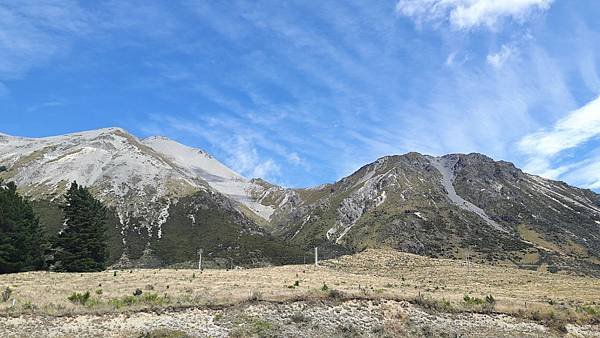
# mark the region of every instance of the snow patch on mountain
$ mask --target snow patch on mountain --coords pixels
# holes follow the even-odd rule
[[[209,184],[212,188],[234,200],[239,202],[264,219],[269,220],[274,211],[273,207],[263,205],[254,199],[251,192],[264,188],[253,183],[227,167],[207,153],[198,149],[186,146],[170,139],[163,137],[157,136],[144,139],[142,142],[149,147],[165,156],[180,167],[191,177],[200,177]]]
[[[71,182],[76,181],[80,184],[91,188],[98,198],[108,205],[115,206],[123,227],[130,227],[129,220],[134,219],[140,220],[136,226],[147,228],[149,234],[153,235],[153,229],[157,229],[157,233],[160,237],[161,225],[167,220],[169,207],[179,197],[194,191],[207,189],[203,181],[193,177],[183,175],[180,168],[166,160],[158,153],[144,145],[135,137],[118,128],[108,128],[97,130],[43,138],[32,138],[5,136],[0,144],[0,163],[9,169],[3,176],[16,183],[24,194],[37,198],[58,198],[65,192]]]

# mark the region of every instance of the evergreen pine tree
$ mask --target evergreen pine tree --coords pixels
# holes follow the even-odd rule
[[[35,270],[43,268],[44,263],[42,250],[44,241],[38,220],[34,213],[30,203],[18,194],[16,185],[10,181],[7,185],[0,178],[0,273],[14,272]]]
[[[73,182],[66,195],[66,203],[63,207],[65,228],[59,233],[55,242],[54,268],[59,271],[79,272],[100,271],[105,269],[107,257],[106,230],[106,209],[99,200],[95,199],[87,189]]]

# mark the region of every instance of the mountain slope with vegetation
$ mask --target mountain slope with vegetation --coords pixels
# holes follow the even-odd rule
[[[569,270],[598,273],[600,265],[600,196],[590,191],[525,173],[508,162],[494,160],[481,154],[457,154],[435,157],[415,153],[383,157],[335,183],[304,189],[286,189],[260,179],[248,180],[231,170],[203,151],[185,146],[163,137],[152,137],[140,140],[117,127],[60,136],[36,139],[0,135],[0,178],[16,183],[21,193],[32,198],[35,211],[47,232],[52,234],[61,230],[63,216],[59,207],[68,183],[74,180],[89,187],[92,193],[107,206],[109,261],[120,266],[160,266],[172,264],[193,264],[200,249],[207,250],[206,257],[215,265],[279,263],[301,261],[313,247],[318,246],[323,257],[331,257],[372,248],[388,248],[429,256],[490,262],[494,264],[510,264],[532,269]]]
[[[47,235],[54,236],[63,228],[63,195],[73,180],[88,188],[107,208],[109,263],[121,266],[160,266],[179,263],[191,264],[198,259],[197,249],[205,249],[205,263],[226,266],[238,264],[262,264],[302,259],[304,253],[274,237],[257,225],[250,215],[255,215],[249,207],[259,204],[250,198],[250,191],[245,196],[240,192],[255,185],[234,173],[205,153],[162,138],[139,139],[118,128],[103,129],[40,139],[0,135],[0,163],[5,169],[0,174],[0,178],[16,183],[21,194],[29,197]]]
[[[438,157],[410,153],[405,155],[384,157],[331,185],[291,192],[297,198],[291,211],[271,225],[275,233],[290,242],[306,247],[317,245],[329,247],[335,252],[360,251],[366,248],[387,247],[418,254],[459,259],[472,259],[500,264],[516,264],[528,268],[573,269],[581,271],[600,271],[600,196],[588,190],[575,188],[562,183],[527,174],[507,162],[497,161],[480,154],[455,154]]]

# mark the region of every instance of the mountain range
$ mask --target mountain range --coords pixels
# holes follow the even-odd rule
[[[0,178],[16,182],[21,193],[31,198],[37,213],[49,236],[59,232],[62,222],[62,196],[72,180],[89,187],[95,196],[109,207],[110,261],[116,266],[174,266],[195,264],[199,248],[204,250],[206,264],[218,266],[302,263],[316,245],[324,258],[381,247],[430,256],[472,260],[497,264],[509,264],[531,269],[562,270],[600,274],[600,195],[590,191],[525,173],[508,162],[496,161],[482,154],[452,154],[436,157],[414,153],[383,157],[334,183],[303,189],[291,189],[278,186],[259,178],[247,179],[227,167],[204,151],[186,146],[164,137],[138,138],[119,128],[109,128],[52,137],[30,138],[0,135]]]

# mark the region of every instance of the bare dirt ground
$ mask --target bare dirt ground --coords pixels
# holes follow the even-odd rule
[[[0,289],[12,291],[6,302],[0,302],[0,337],[113,336],[117,337],[250,336],[373,336],[448,336],[483,337],[564,336],[600,337],[600,280],[589,277],[523,270],[428,258],[385,250],[370,250],[359,254],[323,262],[319,267],[302,265],[240,270],[208,270],[204,271],[161,269],[74,274],[35,272],[0,276]],[[133,296],[137,288],[142,294]]]

